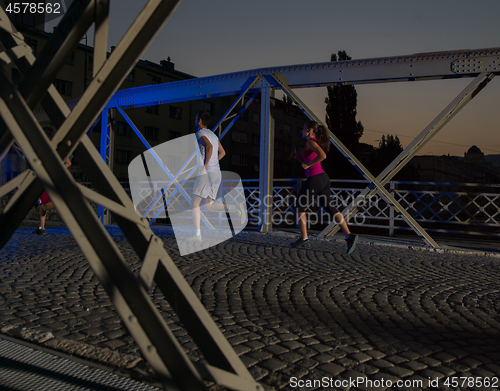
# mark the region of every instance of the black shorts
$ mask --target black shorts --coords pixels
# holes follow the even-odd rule
[[[295,205],[296,209],[299,213],[304,212],[309,205],[314,201],[333,217],[339,212],[335,205],[335,201],[331,193],[330,186],[330,179],[326,173],[322,173],[310,177],[306,180],[299,191]]]

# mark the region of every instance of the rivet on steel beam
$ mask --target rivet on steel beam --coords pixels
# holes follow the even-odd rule
[[[147,348],[148,352],[151,354],[155,354],[156,352],[156,348],[154,346],[150,345]]]

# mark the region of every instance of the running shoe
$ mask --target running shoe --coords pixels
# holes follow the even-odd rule
[[[35,231],[31,232],[34,234],[39,235],[45,235],[46,233],[46,232],[45,228],[42,228],[38,227]]]
[[[238,204],[237,209],[237,210],[239,213],[239,219],[242,226],[246,226],[245,225],[247,222],[247,216],[246,203],[244,204]]]
[[[356,246],[356,244],[359,238],[358,235],[354,234],[349,234],[347,238],[345,239],[347,246],[347,254],[351,254],[354,250]]]
[[[309,239],[307,238],[298,237],[300,238],[295,242],[290,245],[293,247],[298,247],[296,248],[304,247],[309,245]]]

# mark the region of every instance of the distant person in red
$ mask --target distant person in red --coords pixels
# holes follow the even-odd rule
[[[297,247],[307,246],[309,242],[307,231],[307,218],[305,210],[310,205],[313,200],[323,207],[340,227],[344,234],[347,245],[347,255],[354,251],[359,236],[351,233],[343,216],[334,205],[333,198],[330,189],[330,179],[321,166],[321,162],[325,159],[330,147],[330,142],[327,131],[315,121],[309,121],[304,124],[302,131],[302,135],[307,141],[300,156],[296,151],[292,152],[291,157],[300,161],[305,171],[307,179],[301,188],[297,197],[296,208],[298,215],[298,219],[301,232],[301,237],[291,245]]]
[[[41,235],[46,235],[45,224],[46,216],[48,211],[55,208],[55,206],[51,200],[47,192],[45,190],[38,199],[40,222],[39,226],[32,234]],[[49,128],[44,128],[47,135],[51,140],[53,134],[52,130]],[[65,162],[65,167],[70,167],[72,163],[68,157]]]

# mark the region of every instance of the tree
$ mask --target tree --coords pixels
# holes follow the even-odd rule
[[[331,132],[356,156],[359,151],[360,144],[359,141],[363,134],[364,128],[361,122],[356,120],[357,110],[357,93],[355,87],[351,85],[335,85],[327,87],[328,96],[325,100],[326,106],[326,123]],[[331,153],[331,157],[326,164],[335,177],[353,177],[357,172],[347,160],[343,156],[340,152]],[[331,61],[342,61],[351,59],[345,51],[338,51],[338,58],[336,54],[331,54]]]
[[[384,134],[379,142],[379,146],[376,150],[376,160],[373,167],[368,167],[376,177],[379,174],[403,151],[403,147],[398,137],[388,134],[386,137]],[[397,180],[409,180],[409,181],[418,179],[418,176],[415,170],[408,164],[392,179]]]

